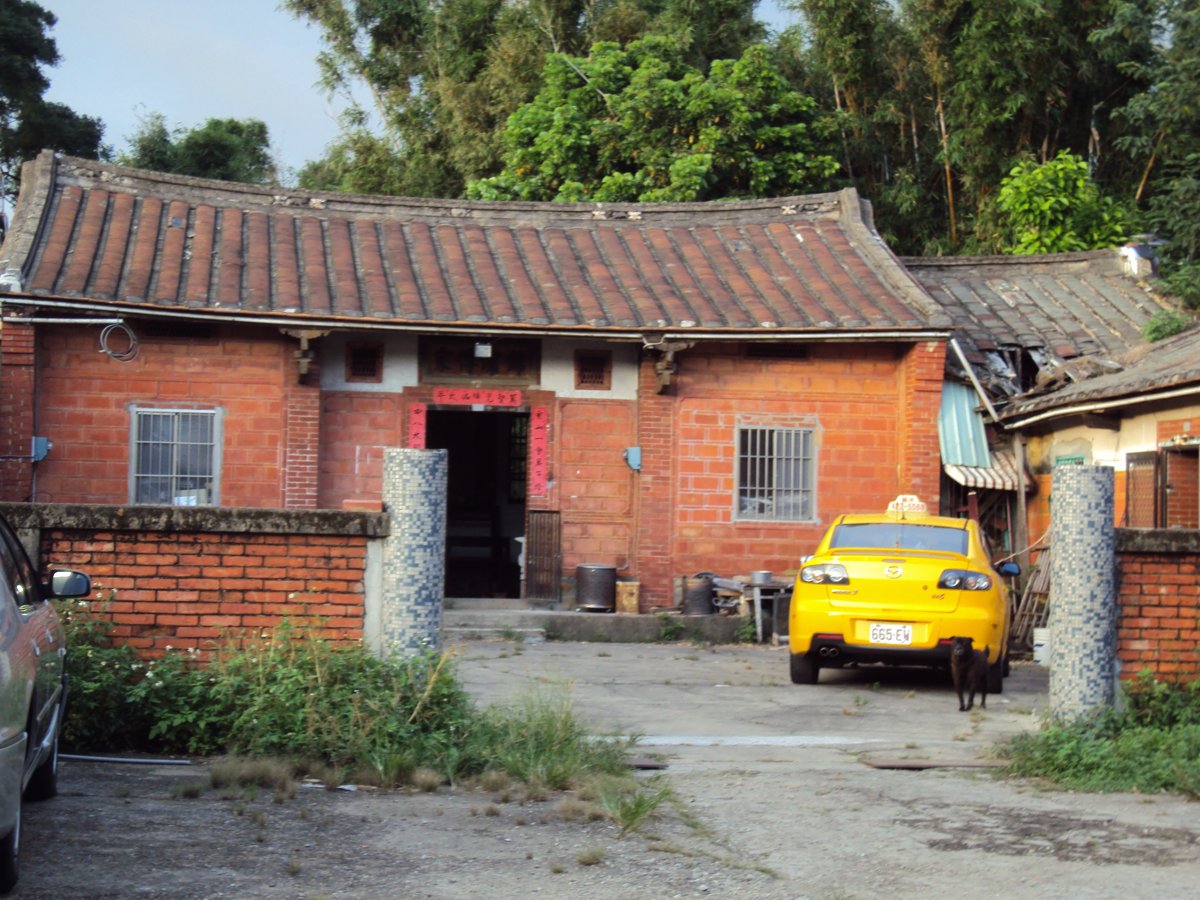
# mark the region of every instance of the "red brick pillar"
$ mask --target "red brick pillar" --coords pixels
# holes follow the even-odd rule
[[[904,364],[900,398],[904,411],[900,437],[902,442],[900,477],[900,492],[918,495],[933,512],[939,508],[941,464],[938,424],[944,374],[946,344],[938,341],[927,341],[916,345],[910,350]]]
[[[676,401],[669,388],[663,393],[658,392],[653,356],[645,354],[640,365],[637,431],[642,454],[642,464],[637,484],[638,510],[636,533],[636,574],[640,584],[640,609],[674,605],[673,525],[676,506],[674,448]]]
[[[320,423],[320,388],[295,383],[288,390],[286,396],[285,425],[286,444],[283,479],[284,509],[317,509],[318,491]]]
[[[27,324],[7,324],[0,327],[0,422],[4,423],[0,429],[0,500],[21,502],[33,500],[33,471],[31,459],[31,445],[34,434],[35,336],[34,326]]]

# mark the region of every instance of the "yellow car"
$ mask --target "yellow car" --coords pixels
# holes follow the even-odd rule
[[[972,637],[974,649],[988,649],[988,693],[1001,693],[1006,670],[1010,613],[1009,590],[1002,576],[1019,575],[1019,568],[1009,561],[994,569],[977,521],[929,515],[923,502],[908,494],[891,501],[885,514],[840,516],[834,520],[812,556],[804,559],[794,585],[789,614],[790,676],[796,684],[817,684],[820,669],[859,663],[948,666],[953,637]]]

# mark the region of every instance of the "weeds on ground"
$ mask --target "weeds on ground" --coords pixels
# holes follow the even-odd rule
[[[203,661],[196,654],[170,650],[163,658],[143,664],[129,648],[113,645],[107,620],[85,606],[71,605],[68,623],[72,696],[63,743],[80,750],[139,750],[228,756],[213,766],[213,787],[226,792],[237,786],[264,787],[285,798],[292,795],[297,775],[311,773],[329,785],[353,781],[385,787],[409,785],[426,792],[482,776],[520,782],[531,800],[625,770],[625,756],[634,740],[590,735],[573,713],[566,688],[537,690],[510,706],[476,709],[456,677],[451,657],[443,652],[379,659],[358,645],[323,640],[317,629],[286,622],[273,629],[230,639]]]
[[[610,781],[601,788],[599,796],[600,806],[619,828],[618,836],[623,837],[629,833],[638,831],[654,815],[662,804],[671,797],[670,788],[655,780],[652,784],[657,789],[651,790],[636,789],[632,791],[625,785]]]
[[[660,612],[656,614],[659,624],[659,640],[665,642],[671,642],[678,641],[683,635],[685,631],[685,627],[683,623],[666,612]]]
[[[1122,711],[1109,710],[1072,722],[1051,722],[1038,733],[1020,735],[1000,750],[1009,761],[1007,771],[1014,775],[1043,777],[1066,789],[1103,792],[1115,791],[1174,792],[1200,798],[1200,680],[1184,686],[1156,682],[1151,674],[1143,673],[1126,689]]]

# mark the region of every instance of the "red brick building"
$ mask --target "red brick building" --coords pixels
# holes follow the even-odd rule
[[[162,175],[45,153],[26,168],[14,217],[0,250],[0,408],[4,421],[0,500],[304,509],[379,508],[381,455],[386,446],[448,449],[447,595],[553,598],[581,564],[603,564],[640,583],[643,608],[673,604],[679,577],[702,572],[791,571],[837,512],[881,509],[897,493],[917,493],[936,507],[941,473],[937,430],[950,321],[881,242],[853,191],[770,200],[681,205],[488,203],[319,194]]]

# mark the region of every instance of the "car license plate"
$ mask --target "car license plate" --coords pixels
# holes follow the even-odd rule
[[[912,638],[913,628],[911,624],[884,623],[869,623],[869,641],[874,644],[882,644],[907,646],[912,644]]]

